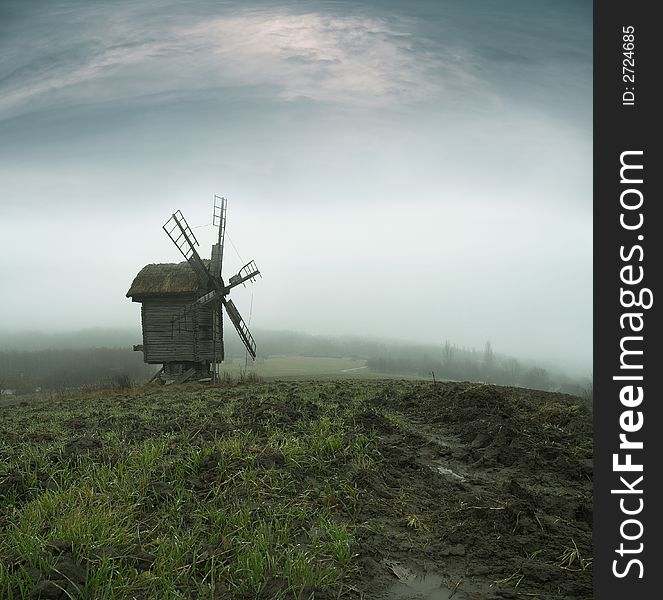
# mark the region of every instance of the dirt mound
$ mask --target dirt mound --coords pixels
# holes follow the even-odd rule
[[[542,477],[552,472],[559,477],[575,479],[586,474],[592,457],[592,422],[590,414],[576,397],[560,394],[466,382],[417,386],[401,397],[381,396],[375,400],[376,405],[393,406],[435,424],[450,426],[469,449],[468,460],[476,461],[485,466],[515,466],[542,471]]]

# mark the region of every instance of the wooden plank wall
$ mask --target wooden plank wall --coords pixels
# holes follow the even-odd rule
[[[200,361],[212,361],[213,357],[212,328],[213,328],[212,311],[212,304],[197,308],[197,322],[196,351]]]
[[[182,321],[181,327],[171,321],[181,313],[181,309],[193,301],[196,296],[161,296],[143,300],[141,309],[145,363],[160,363],[172,361],[194,361],[199,362],[212,360],[212,314],[209,306],[201,307],[189,312],[187,327],[190,331],[185,331],[185,325]]]

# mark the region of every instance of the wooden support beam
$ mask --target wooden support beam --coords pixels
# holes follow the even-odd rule
[[[152,377],[148,382],[148,384],[153,383],[156,379],[160,377],[160,376],[164,371],[164,367],[162,366]]]
[[[166,383],[166,385],[183,383],[192,377],[196,372],[196,368],[192,367],[171,381]]]

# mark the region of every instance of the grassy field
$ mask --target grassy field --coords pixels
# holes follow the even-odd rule
[[[221,377],[225,375],[234,378],[247,374],[266,379],[280,378],[285,379],[340,379],[349,378],[370,379],[401,378],[404,377],[375,372],[369,369],[364,359],[299,356],[273,356],[260,361],[253,362],[240,359],[232,359],[224,362],[219,368],[219,373]]]
[[[222,376],[225,372],[235,378],[243,371],[265,378],[285,377],[294,378],[330,377],[339,378],[346,376],[359,376],[368,371],[365,360],[356,360],[349,358],[310,357],[300,356],[275,356],[259,361],[246,363],[244,359],[235,359],[222,363],[218,369]]]
[[[428,570],[437,573],[450,589],[463,579],[455,598],[509,598],[514,589],[526,592],[528,598],[591,597],[591,536],[584,511],[591,510],[591,482],[585,468],[592,447],[586,412],[573,398],[535,392],[536,406],[526,391],[466,384],[357,380],[230,382],[218,387],[174,386],[68,393],[0,408],[0,598],[393,598],[412,584],[412,574]],[[512,444],[515,436],[538,458],[520,463],[526,452]],[[357,368],[356,362],[338,360],[333,369]],[[492,430],[500,446],[478,439]],[[548,593],[550,581],[564,594]],[[278,373],[279,361],[273,358],[272,373]],[[490,423],[476,424],[492,414]]]
[[[154,598],[210,596],[231,590],[235,597],[254,597],[277,583],[283,595],[298,597],[312,589],[343,589],[344,574],[351,572],[354,540],[348,527],[332,518],[331,509],[338,499],[352,506],[357,491],[343,478],[325,477],[328,462],[341,458],[345,463],[367,466],[371,463],[370,437],[344,426],[339,416],[323,415],[288,432],[276,422],[262,435],[241,426],[244,394],[219,400],[213,416],[216,429],[205,429],[210,400],[219,396],[215,392],[159,389],[131,394],[83,394],[22,409],[13,415],[1,446],[6,470],[2,476],[3,507],[2,565],[0,569],[0,594],[3,598],[20,597],[33,590],[34,572],[58,571],[58,557],[49,549],[64,550],[66,569],[45,588],[63,587],[77,597],[84,579],[86,591],[95,598],[141,596]],[[324,489],[298,481],[298,472],[327,479]],[[27,444],[7,444],[10,439],[33,441]],[[219,421],[228,425],[219,431]]]

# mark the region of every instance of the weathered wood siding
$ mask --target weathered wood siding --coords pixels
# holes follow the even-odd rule
[[[197,332],[196,339],[198,360],[203,361],[213,361],[213,342],[212,338],[213,328],[213,323],[211,305],[207,305],[198,309],[197,314]]]
[[[200,362],[212,360],[212,315],[209,307],[202,307],[191,310],[187,313],[186,323],[182,321],[173,325],[173,319],[181,315],[181,310],[196,298],[192,295],[151,297],[143,299],[141,308],[144,355],[145,362],[157,364],[172,361],[193,361]]]

